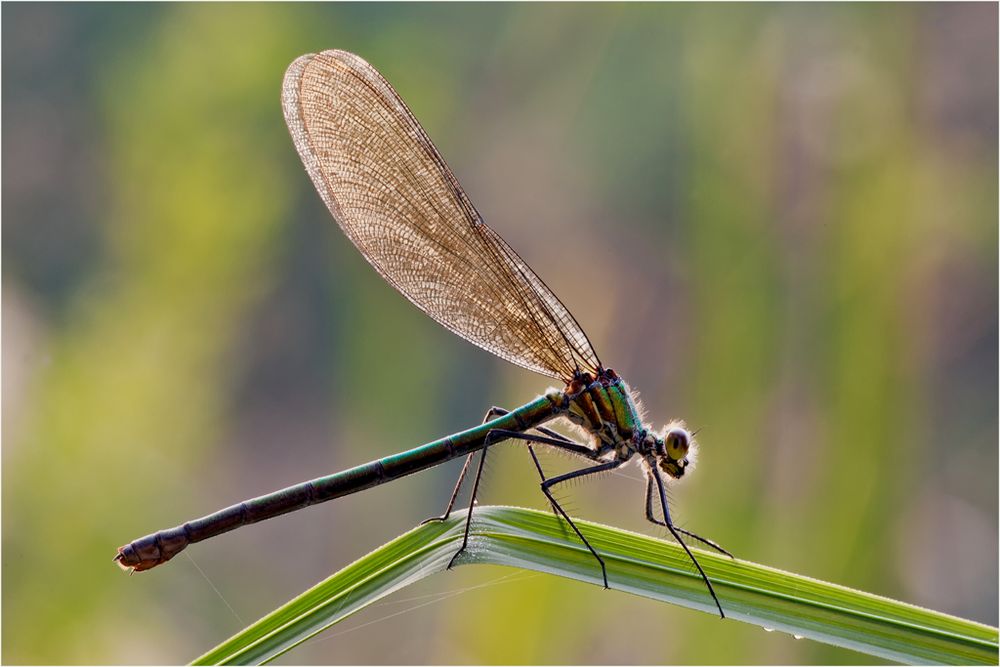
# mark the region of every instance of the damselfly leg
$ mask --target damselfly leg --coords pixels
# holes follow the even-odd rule
[[[552,486],[568,480],[617,468],[623,463],[616,460],[548,479],[544,479],[540,486],[553,508],[561,515],[600,564],[604,588],[609,588],[606,569],[604,561],[549,490]],[[594,457],[593,449],[580,444],[551,437],[530,435],[522,432],[497,429],[489,432],[487,439],[492,445],[501,440],[515,439],[558,447],[582,455]],[[467,546],[473,508],[485,457],[488,447],[484,448],[475,482],[462,546],[456,553],[449,564],[449,568]],[[536,465],[541,473],[540,466],[535,458]],[[534,458],[534,452],[529,450]]]
[[[467,456],[445,511],[444,514],[438,517],[431,517],[421,522],[421,525],[435,521],[444,521],[450,516],[475,453],[472,453]],[[508,415],[510,411],[493,405],[486,413],[481,423],[484,424],[498,417]],[[544,427],[536,427],[536,430],[567,443],[573,443],[569,439],[564,437],[552,430]]]
[[[567,437],[549,428],[540,426],[537,426],[530,430],[537,431],[557,441],[562,444],[554,445],[564,449],[572,451],[572,446],[579,448],[583,446]],[[526,445],[535,467],[539,475],[541,483],[547,479],[531,442],[526,442]],[[508,410],[494,406],[487,415],[487,419],[491,419],[495,416],[503,416],[510,413]],[[559,514],[555,505],[551,505],[554,513]],[[584,455],[589,457],[590,448],[586,448],[588,453]]]
[[[695,565],[701,577],[705,583],[718,609],[721,618],[726,618],[713,586],[700,564],[685,542],[681,538],[681,531],[674,526],[669,511],[665,490],[665,486],[656,467],[649,467],[649,474],[656,484],[664,520],[662,524],[668,529],[673,537],[682,547]],[[690,535],[687,531],[683,533]]]
[[[587,456],[592,450],[546,427],[538,426],[533,429],[552,439],[555,443],[546,440],[545,444],[549,444]],[[457,481],[443,515],[426,519],[420,525],[436,521],[444,521],[449,517],[454,507],[475,453],[467,456]],[[493,405],[486,414],[482,422],[484,424],[498,417],[508,415],[510,411]],[[529,443],[529,448],[542,481],[546,479],[536,456]],[[524,434],[514,431],[509,431],[510,437],[520,436]]]
[[[467,516],[462,545],[449,562],[448,569],[452,567],[455,561],[467,548],[471,525],[472,516],[475,505],[486,456],[491,446],[505,440],[515,439],[533,443],[545,444],[586,456],[593,456],[593,450],[586,446],[572,441],[552,431],[555,437],[547,436],[537,436],[519,431],[503,429],[493,429],[487,433],[472,491],[469,508]],[[607,579],[603,561],[569,517],[555,501],[553,497],[546,490],[546,495],[555,508],[570,524],[574,530],[588,548],[598,559],[601,564],[603,577],[607,589]]]
[[[551,493],[550,489],[557,484],[573,479],[616,469],[621,466],[623,462],[618,460],[614,460],[598,465],[567,473],[546,480],[540,485],[542,491],[559,514],[566,520],[583,543],[598,561],[601,568],[604,588],[609,588],[605,562],[597,552]]]
[[[654,483],[652,478],[647,475],[646,500],[646,517],[648,521],[657,525],[670,528],[665,522],[656,518],[653,512],[653,489]],[[735,560],[735,556],[715,542],[679,527],[673,526],[677,532],[696,540],[709,547]]]

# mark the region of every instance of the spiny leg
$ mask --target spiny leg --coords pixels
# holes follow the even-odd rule
[[[456,559],[467,547],[473,511],[484,466],[486,455],[490,446],[500,441],[508,439],[518,439],[560,447],[566,450],[593,457],[594,453],[590,448],[565,438],[557,433],[553,432],[554,437],[544,436],[536,436],[517,431],[502,429],[492,429],[486,435],[483,449],[474,483],[461,547],[453,556],[449,562],[448,569],[452,567]],[[492,413],[503,409],[493,407],[487,414],[487,422]],[[585,539],[570,519],[571,524],[581,538],[586,543]],[[568,516],[555,505],[563,515],[569,520]],[[587,544],[588,548],[597,556],[593,549]],[[605,587],[607,587],[606,574],[605,575]],[[460,477],[459,484],[463,481]],[[546,492],[546,496],[552,497]],[[603,560],[601,562],[603,571]]]
[[[541,479],[541,483],[545,483],[547,479],[541,466],[537,456],[531,443],[529,442],[527,446],[530,455],[533,461],[535,467]],[[550,503],[552,509],[558,519],[559,513],[555,504]]]
[[[721,619],[725,617],[721,604],[715,592],[712,584],[698,561],[688,547],[681,538],[678,529],[674,527],[670,516],[663,483],[656,468],[652,467],[650,472],[658,488],[661,507],[664,518],[664,524],[671,533],[674,538],[683,548],[696,567],[707,587],[718,608]]]
[[[578,448],[586,447],[553,430],[539,426],[533,429],[545,435],[566,445],[574,445],[574,451]],[[532,441],[527,441],[527,448],[542,482],[546,481],[546,477],[539,460],[532,445]],[[552,508],[554,512],[558,512],[553,504]],[[506,410],[501,413],[506,415]],[[589,451],[591,448],[585,448]],[[499,410],[498,408],[493,408]]]
[[[562,443],[575,444],[579,444],[569,438],[551,429],[540,426],[534,426],[529,430],[535,430],[553,439],[558,440]],[[510,413],[508,410],[494,406],[487,414],[486,422],[492,419],[491,415],[498,416],[503,416]]]
[[[438,517],[431,517],[421,522],[421,525],[435,521],[444,521],[449,517],[456,501],[472,460],[475,455],[475,451],[467,456],[460,474],[444,514]],[[510,411],[494,406],[487,411],[482,422],[484,424],[499,416],[507,415]]]
[[[428,518],[421,522],[422,525],[432,522],[447,520],[452,510],[457,498],[471,462],[475,454],[475,452],[467,456],[452,494],[445,511],[443,515],[435,517]]]
[[[667,527],[666,523],[656,518],[653,512],[653,487],[654,483],[652,477],[647,474],[646,499],[646,519],[657,525]],[[674,525],[674,529],[679,533],[686,535],[723,554],[735,560],[735,556],[713,541]]]
[[[587,548],[597,560],[601,567],[604,587],[609,589],[605,562],[589,542],[573,521],[560,505],[549,490],[554,485],[573,479],[614,469],[622,465],[622,461],[615,460],[564,474],[548,479],[541,484],[541,489],[557,512],[566,520]]]
[[[547,429],[552,435],[548,437],[537,436],[521,432],[498,429],[490,432],[502,435],[506,439],[519,439],[529,443],[529,452],[542,480],[541,488],[557,515],[562,516],[600,564],[605,588],[609,588],[605,564],[603,560],[549,490],[554,485],[568,480],[600,472],[614,469],[622,465],[622,461],[613,461],[569,473],[549,479],[545,478],[544,472],[530,443],[545,444],[571,452],[593,460],[597,460],[597,453],[589,447],[575,442]]]
[[[451,569],[459,555],[461,555],[467,547],[471,525],[472,516],[479,485],[483,470],[486,456],[489,448],[489,443],[483,449],[473,486],[471,497],[464,530],[462,545],[453,555],[448,564],[447,569]],[[486,440],[490,441],[493,430],[486,435]]]
[[[564,444],[581,446],[579,444],[567,437],[551,429],[545,427],[537,426],[533,429],[551,438],[559,441]],[[546,482],[546,477],[531,443],[531,441],[527,441],[527,448],[542,482]],[[494,412],[499,416],[507,415],[509,411],[494,406],[488,416]],[[556,512],[555,506],[552,506],[553,511]]]
[[[508,431],[508,436],[512,439],[521,439],[526,441],[528,450],[542,483],[546,482],[547,479],[532,445],[533,441],[551,445],[586,456],[588,458],[593,458],[593,450],[572,440],[565,436],[545,427],[538,426],[533,428],[548,437],[544,439],[536,439],[529,434],[518,432]],[[552,508],[555,513],[559,513],[555,504],[552,504]],[[498,407],[493,409],[500,410]]]
[[[497,429],[494,432],[503,434],[506,439],[518,439],[526,442],[534,464],[542,483],[548,481],[546,477],[531,443],[545,444],[577,454],[592,460],[596,460],[596,453],[590,447],[576,442],[554,431],[541,427],[536,427],[535,430],[545,433],[547,437],[531,435],[523,432]],[[552,507],[557,514],[563,514],[553,502]]]
[[[498,434],[504,439],[517,439],[533,443],[544,444],[576,454],[589,459],[594,460],[596,455],[594,450],[590,447],[576,442],[557,433],[551,431],[552,435],[538,436],[520,431],[501,429],[492,429],[489,434]]]

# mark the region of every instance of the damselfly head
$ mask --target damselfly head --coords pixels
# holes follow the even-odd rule
[[[661,470],[671,477],[677,479],[683,477],[684,473],[693,463],[695,444],[692,434],[677,421],[667,425],[662,434],[655,436],[655,450]]]

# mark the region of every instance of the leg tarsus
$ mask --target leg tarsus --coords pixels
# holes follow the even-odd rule
[[[567,480],[619,467],[623,463],[617,460],[565,474],[550,479],[546,479],[531,443],[545,444],[559,448],[593,459],[596,454],[591,448],[573,441],[549,429],[537,428],[540,432],[545,433],[545,437],[532,435],[523,432],[498,429],[490,432],[487,437],[498,435],[503,439],[519,439],[527,442],[530,454],[542,480],[541,489],[556,513],[564,518],[583,543],[600,564],[604,588],[610,588],[607,576],[606,565],[603,559],[592,546],[570,517],[559,504],[549,490],[553,486]]]
[[[471,525],[472,516],[479,484],[482,474],[485,460],[488,449],[488,446],[483,449],[474,483],[464,531],[462,545],[455,553],[450,560],[446,569],[450,570],[453,567],[456,560],[466,549],[468,542]],[[490,435],[489,433],[486,438],[489,439]]]
[[[542,490],[557,513],[563,517],[591,553],[598,561],[601,569],[604,590],[609,588],[606,565],[603,559],[592,546],[569,516],[561,507],[543,483]]]
[[[606,565],[603,559],[593,547],[573,521],[559,504],[551,493],[550,488],[557,484],[573,479],[596,473],[614,469],[622,465],[622,461],[615,460],[568,473],[542,481],[541,489],[557,512],[564,518],[587,548],[598,561],[601,567],[604,588],[608,590],[609,586],[607,575]]]
[[[524,432],[504,429],[493,429],[487,433],[474,483],[461,547],[452,557],[446,569],[451,569],[457,558],[467,549],[473,511],[488,449],[494,443],[508,439],[519,439],[529,443],[529,450],[542,480],[542,489],[554,510],[566,520],[600,564],[605,588],[609,588],[605,563],[593,547],[547,489],[553,485],[568,479],[620,466],[621,462],[611,462],[547,480],[530,443],[547,444],[592,459],[595,453],[591,448],[575,442],[556,432],[543,427],[533,427],[545,435],[541,436],[530,435]],[[424,522],[444,519],[449,516],[467,472],[474,454],[469,454],[445,514],[441,517],[434,517]],[[483,423],[489,422],[497,416],[509,415],[509,411],[494,406],[487,412]]]
[[[731,553],[713,541],[681,528],[675,527],[678,532],[700,542],[705,545],[734,560],[737,558]]]
[[[452,511],[465,478],[470,464],[475,453],[468,455],[462,469],[446,509],[443,515],[436,517],[431,517],[422,521],[420,525],[422,525],[433,522],[443,521],[448,519]],[[496,417],[505,415],[510,412],[500,407],[494,406],[487,411],[482,422],[483,424],[490,421]]]
[[[652,510],[653,487],[654,483],[652,477],[647,476],[646,499],[646,516],[647,520],[656,525],[670,529],[672,528],[678,532],[698,541],[707,546],[735,560],[735,556],[715,542],[684,529],[670,525],[656,518]]]
[[[681,532],[674,526],[670,516],[663,483],[656,469],[652,468],[650,473],[652,477],[647,493],[647,499],[651,491],[651,486],[654,480],[658,488],[661,507],[665,525],[675,539],[682,547],[697,569],[718,609],[721,618],[725,619],[725,614],[712,584],[698,561],[687,545],[680,537]],[[647,517],[655,523],[659,523],[652,518],[651,508],[649,507],[651,503],[647,500]],[[691,535],[686,530],[682,532]]]
[[[474,454],[469,454],[467,457],[455,486],[449,502],[443,515],[435,517],[431,517],[422,521],[420,525],[447,520],[450,516],[471,462]]]

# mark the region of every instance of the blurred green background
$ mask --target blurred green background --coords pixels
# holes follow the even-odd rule
[[[489,222],[529,261],[577,316],[603,358],[639,390],[655,425],[679,416],[701,431],[699,469],[672,491],[680,524],[717,540],[742,557],[994,624],[998,617],[997,8],[995,4],[796,5],[157,5],[3,4],[3,648],[4,663],[184,663],[317,581],[443,508],[459,468],[448,466],[197,545],[163,569],[128,578],[110,562],[119,544],[258,494],[398,451],[477,423],[490,405],[517,406],[546,388],[547,380],[506,364],[441,329],[380,280],[331,221],[293,151],[278,104],[282,71],[297,55],[333,47],[356,51],[380,69],[406,99]],[[464,567],[408,589],[283,658],[284,663],[867,663],[867,657],[611,591],[497,568]],[[642,517],[643,483],[614,475],[567,490],[567,501],[578,516],[656,534]],[[509,444],[492,460],[481,501],[544,507],[528,457]]]

